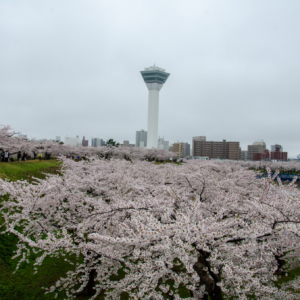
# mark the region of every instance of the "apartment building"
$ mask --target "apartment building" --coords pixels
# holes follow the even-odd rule
[[[194,137],[193,140],[193,156],[200,157],[209,157],[209,159],[222,159],[239,160],[241,157],[241,150],[239,144],[239,142],[228,142],[225,140],[221,141],[223,142],[210,141],[206,141],[206,137],[203,136],[199,137]]]
[[[182,142],[181,143],[177,142],[176,141],[173,145],[172,150],[173,152],[178,153],[178,158],[184,158],[188,156],[190,156],[190,144]]]

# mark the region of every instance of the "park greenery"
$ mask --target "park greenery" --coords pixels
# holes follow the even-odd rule
[[[152,149],[131,149],[111,146],[95,151],[78,148],[73,150],[80,159],[74,160],[65,158],[65,144],[46,148],[49,157],[60,156],[59,160],[50,160],[0,163],[0,201],[1,205],[0,266],[2,271],[0,277],[0,299],[7,299],[215,299],[299,299],[300,236],[300,192],[294,181],[284,185],[277,176],[280,170],[299,170],[297,163],[281,163],[256,166],[252,163],[225,161],[185,161],[179,164],[162,162],[173,158],[169,152]],[[0,140],[0,146],[18,150],[32,141],[20,140],[9,141],[14,135]],[[260,179],[255,169],[265,169],[269,176]]]

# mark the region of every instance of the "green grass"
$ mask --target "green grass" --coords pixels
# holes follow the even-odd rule
[[[4,179],[6,178],[13,181],[22,180],[26,180],[32,182],[32,177],[40,178],[44,178],[47,176],[43,173],[48,173],[55,174],[59,173],[61,163],[56,160],[41,160],[43,161],[35,160],[31,160],[27,161],[18,163],[17,161],[14,162],[0,163],[0,178]]]
[[[71,269],[71,265],[64,261],[64,256],[58,259],[54,258],[46,258],[42,265],[39,269],[38,273],[34,274],[33,265],[35,258],[33,254],[30,258],[30,264],[23,263],[17,272],[14,272],[17,264],[18,259],[12,260],[11,258],[16,250],[17,236],[5,234],[0,234],[0,300],[46,300],[54,298],[54,294],[49,294],[45,295],[42,287],[50,287],[61,277],[65,276],[66,272]],[[23,162],[16,162],[0,163],[0,178],[7,179],[15,181],[24,179],[32,183],[33,177],[40,178],[45,178],[47,173],[58,174],[60,170],[60,162],[53,160],[44,161],[34,160]],[[65,299],[61,294],[57,299]],[[85,296],[77,299],[87,299]]]

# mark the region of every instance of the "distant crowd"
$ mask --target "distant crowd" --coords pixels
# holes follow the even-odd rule
[[[0,158],[2,163],[3,162],[14,161],[14,158],[13,157],[9,157],[11,156],[9,152],[2,150]],[[22,159],[22,161],[26,161],[27,157],[27,153],[25,152],[22,153],[20,150],[17,154],[17,159],[19,163]]]

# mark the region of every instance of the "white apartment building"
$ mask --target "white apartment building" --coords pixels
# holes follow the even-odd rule
[[[65,145],[68,145],[78,147],[80,146],[79,136],[75,136],[77,137],[65,137]]]

